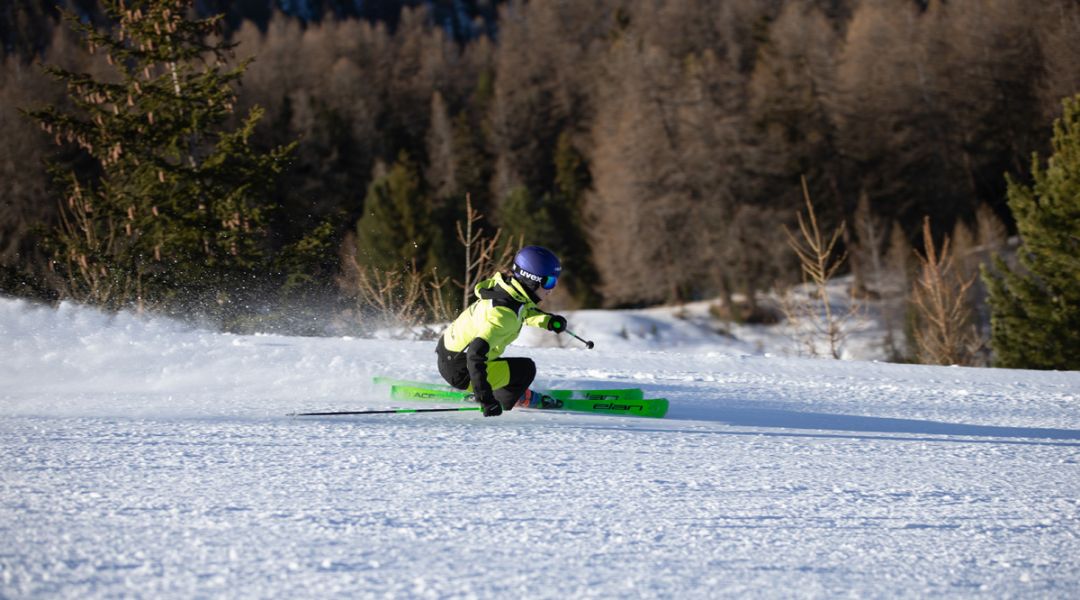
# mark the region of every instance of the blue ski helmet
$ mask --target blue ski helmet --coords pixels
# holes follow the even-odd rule
[[[555,287],[561,271],[561,263],[554,253],[544,247],[536,246],[525,246],[515,256],[512,270],[513,276],[529,289],[534,290],[538,287],[549,290]]]

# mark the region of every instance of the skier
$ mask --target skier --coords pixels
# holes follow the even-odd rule
[[[564,317],[543,312],[537,306],[557,284],[561,269],[560,260],[549,250],[539,246],[524,246],[515,256],[510,274],[498,273],[476,285],[475,292],[478,299],[460,314],[440,338],[436,349],[440,374],[451,385],[459,389],[470,389],[481,406],[484,416],[497,416],[512,409],[521,397],[528,398],[529,388],[536,374],[536,366],[530,358],[500,358],[506,347],[518,337],[523,324],[561,333],[566,330],[567,322]]]

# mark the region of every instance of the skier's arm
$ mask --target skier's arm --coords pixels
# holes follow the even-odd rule
[[[490,395],[492,391],[487,375],[487,358],[490,347],[487,341],[482,336],[473,339],[466,348],[466,365],[472,384],[473,392],[479,397]]]
[[[566,329],[567,320],[560,315],[554,315],[535,308],[530,308],[527,315],[524,319],[524,323],[531,326],[560,333]]]
[[[547,325],[551,317],[551,315],[535,307],[528,307],[523,312],[523,322],[527,325],[543,329],[547,329]]]

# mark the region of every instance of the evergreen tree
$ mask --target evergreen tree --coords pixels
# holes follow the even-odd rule
[[[583,305],[587,306],[599,303],[599,296],[593,287],[598,282],[598,275],[592,266],[591,253],[583,215],[584,196],[591,183],[591,178],[586,157],[575,148],[569,133],[564,131],[558,139],[554,154],[555,170],[555,190],[551,210],[557,237],[552,243],[557,254],[562,258],[565,282],[572,295]]]
[[[520,185],[512,188],[503,202],[498,217],[499,226],[504,233],[503,241],[507,244],[516,245],[542,245],[550,248],[558,254],[560,248],[553,240],[557,241],[559,234],[549,208],[548,195],[537,199],[526,186]]]
[[[489,186],[493,171],[493,159],[487,151],[483,130],[467,112],[463,111],[454,119],[453,144],[458,190],[459,194],[469,193],[472,197],[474,206],[484,214],[488,214],[492,207]]]
[[[241,76],[247,63],[231,69],[225,67],[231,46],[214,37],[220,17],[188,21],[189,0],[103,1],[112,28],[102,29],[80,23],[74,14],[65,15],[91,53],[103,52],[115,73],[99,78],[53,66],[46,71],[66,85],[74,110],[66,113],[54,106],[28,112],[58,144],[74,144],[91,157],[97,170],[91,176],[53,170],[67,185],[61,225],[50,238],[55,268],[65,284],[65,292],[76,299],[116,307],[143,301],[172,307],[214,299],[217,306],[228,307],[267,263],[264,244],[267,207],[264,198],[283,168],[291,146],[260,155],[247,143],[263,112],[254,107],[233,132],[226,129],[237,99],[232,86]]]
[[[1055,123],[1052,143],[1053,153],[1044,169],[1036,155],[1033,159],[1033,188],[1008,178],[1008,203],[1016,219],[1022,244],[1018,254],[1022,270],[1012,270],[999,258],[993,271],[985,269],[983,275],[989,289],[992,312],[991,341],[997,365],[1002,367],[1073,370],[1080,369],[1080,94],[1064,101],[1064,115]]]
[[[357,263],[381,270],[398,270],[414,263],[419,270],[435,265],[435,259],[429,255],[432,245],[432,229],[430,203],[422,184],[419,167],[404,150],[388,172],[376,178],[370,186],[364,203],[364,215],[357,223]]]

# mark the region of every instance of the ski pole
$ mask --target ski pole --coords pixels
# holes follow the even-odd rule
[[[440,412],[448,412],[481,411],[481,407],[432,408],[408,409],[409,408],[378,410],[352,411],[304,412],[306,413],[290,413],[286,416],[338,416],[353,415],[386,414],[423,413]]]
[[[573,337],[585,344],[587,349],[593,349],[594,345],[594,342],[584,339],[579,336],[573,332],[568,330],[564,330]],[[549,316],[553,316],[553,315],[542,310],[536,309],[541,313]]]
[[[570,330],[565,331],[572,336],[585,344],[587,349],[593,349],[594,345],[593,341],[586,340],[580,337]]]

